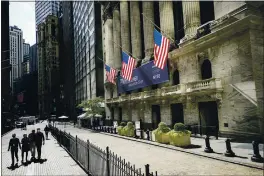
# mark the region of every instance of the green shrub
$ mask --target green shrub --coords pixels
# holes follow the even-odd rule
[[[161,122],[160,122],[157,129],[153,131],[154,135],[155,135],[155,139],[157,142],[164,143],[169,143],[169,139],[168,132],[172,130],[165,124],[167,123]]]
[[[125,122],[122,122],[121,121],[120,126],[125,127],[126,125],[126,123]]]
[[[123,135],[123,129],[124,127],[122,126],[118,126],[117,129],[117,131],[119,135]]]
[[[175,123],[174,128],[175,131],[180,131],[184,132],[186,130],[186,126],[182,123]]]
[[[134,132],[135,128],[132,122],[128,122],[127,124],[123,129],[123,133],[125,136],[132,137],[134,136]]]

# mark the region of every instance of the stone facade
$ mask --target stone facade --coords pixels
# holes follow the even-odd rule
[[[200,11],[199,3],[189,2],[182,2],[184,16],[185,29],[185,35],[180,44],[179,48],[173,50],[169,53],[170,69],[170,81],[165,84],[159,85],[157,89],[145,88],[141,91],[112,98],[106,98],[107,106],[122,107],[122,120],[127,121],[131,120],[136,121],[140,119],[146,124],[147,128],[153,127],[153,118],[156,112],[160,112],[160,121],[164,122],[172,126],[181,109],[183,113],[183,122],[188,125],[215,126],[221,135],[230,135],[259,134],[263,117],[263,60],[259,59],[263,57],[263,22],[260,10],[244,2],[214,2],[215,18],[211,23],[210,28],[211,32],[199,38],[196,37],[196,30],[201,24],[199,23]],[[173,15],[172,2],[160,2],[159,7],[159,11],[161,29],[164,35],[174,35],[174,27],[170,21],[177,20]],[[132,41],[128,44],[122,36],[122,24],[128,24],[123,20],[129,15],[138,14],[132,9],[133,14],[129,14],[124,11],[120,13],[121,23],[121,42],[124,47],[132,46],[132,51],[135,42],[140,42],[147,49],[151,48],[149,42],[154,40],[147,35],[154,31],[144,31],[152,29],[151,25],[143,20],[144,30],[141,34],[144,35],[144,42],[140,41]],[[149,14],[152,20],[152,4],[138,4],[142,6],[144,12]],[[177,69],[179,73],[179,85],[173,85],[174,73]],[[171,104],[180,103],[182,108],[176,110],[171,108]],[[115,111],[113,118],[117,121],[119,112]],[[149,57],[150,53],[146,50],[142,58]],[[127,2],[121,1],[120,6],[127,7]],[[138,6],[132,3],[129,8],[137,8]],[[133,29],[128,29],[123,27],[125,31],[131,31],[131,38]],[[152,105],[158,105],[156,110],[152,108]],[[131,19],[138,19],[140,18],[132,16]],[[131,28],[136,24],[131,24]]]

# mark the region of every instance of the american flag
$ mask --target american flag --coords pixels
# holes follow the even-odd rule
[[[133,73],[133,69],[134,69],[136,65],[136,61],[135,59],[124,52],[122,52],[122,77],[130,81],[131,81]]]
[[[114,84],[117,84],[115,82],[115,78],[117,71],[109,66],[105,64],[106,76],[108,81]]]
[[[155,29],[154,30],[154,44],[155,42],[154,51],[154,62],[155,66],[161,69],[163,69],[166,63],[166,62],[168,55],[169,48],[170,42],[166,37],[162,36],[162,34]]]

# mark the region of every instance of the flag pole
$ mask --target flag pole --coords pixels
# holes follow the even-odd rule
[[[122,46],[118,45],[117,43],[112,40],[111,41],[118,46],[125,52],[128,54],[129,54],[135,58],[135,59],[139,60],[141,60],[137,58],[132,55],[133,54],[123,49]]]
[[[143,16],[144,17],[149,20],[152,24],[165,34],[167,36],[168,36],[169,39],[173,41],[172,42],[176,43],[175,42],[174,39],[162,30],[161,29],[161,28],[156,25],[152,20],[147,17],[146,17],[144,13],[141,13]]]
[[[106,66],[104,59],[103,61],[100,57],[98,57],[97,55],[98,60],[102,61]],[[115,70],[120,71],[122,71],[116,68],[114,68]]]

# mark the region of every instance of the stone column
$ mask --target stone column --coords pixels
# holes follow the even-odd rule
[[[107,18],[105,22],[105,47],[106,57],[106,61],[105,61],[107,65],[111,66],[115,66],[112,64],[114,64],[113,55],[113,20],[111,14],[109,14],[108,13]]]
[[[143,12],[146,17],[143,16],[143,20],[144,38],[145,55],[145,59],[144,62],[146,62],[150,60],[152,53],[153,55],[154,45],[154,35],[153,37],[154,26],[150,21],[150,20],[154,22],[154,6],[153,2],[149,1],[144,1],[146,2],[142,2],[142,4]],[[147,17],[148,19],[145,18]]]
[[[165,32],[165,33],[162,32],[163,35],[170,39],[170,38],[174,39],[175,34],[174,23],[173,6],[173,2],[171,1],[161,1],[163,2],[159,2],[160,20],[160,26],[161,30]]]
[[[141,35],[140,18],[139,2],[137,1],[130,1],[130,5],[131,29],[131,37],[132,49],[132,53],[135,58],[142,59],[142,48]]]
[[[126,1],[120,1],[120,8],[121,24],[121,45],[124,51],[125,50],[131,52],[130,35],[130,30],[129,15],[128,2]]]
[[[120,49],[121,43],[121,39],[120,22],[120,17],[119,6],[115,6],[117,7],[113,9],[113,37],[114,45],[113,49],[114,55],[114,67],[120,69],[121,67],[121,47]]]
[[[184,27],[185,33],[185,37],[183,37],[187,40],[191,38],[196,34],[197,30],[197,29],[200,25],[200,10],[199,1],[191,1],[193,2],[187,1],[183,1],[182,3],[183,9]]]

